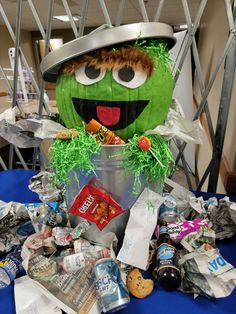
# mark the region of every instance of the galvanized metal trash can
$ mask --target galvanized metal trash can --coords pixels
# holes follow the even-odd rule
[[[67,186],[65,197],[68,209],[72,204],[73,200],[83,186],[89,182],[92,178],[96,178],[106,190],[110,192],[112,196],[123,208],[125,212],[112,219],[106,227],[101,232],[94,223],[84,235],[85,238],[93,242],[99,242],[99,238],[108,232],[114,232],[119,240],[118,245],[122,244],[125,229],[129,216],[129,210],[132,206],[139,195],[134,195],[133,192],[134,178],[135,180],[134,174],[124,167],[124,158],[123,151],[126,144],[122,145],[102,145],[100,154],[96,155],[93,160],[96,167],[95,174],[87,176],[82,172],[75,169],[69,173],[72,183]],[[81,218],[76,215],[71,215],[70,218],[72,226],[76,226],[79,222]],[[140,192],[145,188],[145,178],[141,174],[140,178],[141,186]]]

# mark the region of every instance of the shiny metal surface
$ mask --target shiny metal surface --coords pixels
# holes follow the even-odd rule
[[[107,26],[106,28],[100,28],[100,30],[96,30],[85,36],[76,39],[65,44],[61,47],[53,51],[43,59],[40,66],[43,77],[45,81],[54,82],[56,81],[61,65],[64,62],[94,50],[118,44],[136,40],[138,38],[161,38],[166,39],[169,49],[173,47],[176,41],[175,37],[173,35],[172,27],[164,23],[150,22],[136,23],[124,25],[116,27]]]
[[[106,227],[101,232],[94,223],[84,235],[89,241],[99,242],[99,238],[108,232],[114,232],[118,238],[120,245],[123,238],[124,232],[129,216],[129,210],[134,203],[138,196],[133,194],[134,175],[124,167],[123,163],[124,161],[124,156],[122,153],[125,145],[102,145],[102,151],[94,160],[96,167],[95,174],[88,176],[75,170],[70,173],[70,177],[74,183],[68,186],[66,192],[66,201],[68,209],[81,188],[93,178],[96,177],[102,185],[117,202],[125,209],[124,213],[112,219]],[[80,217],[75,215],[71,215],[71,222],[74,227],[80,222]],[[141,175],[141,189],[143,189],[145,185],[145,178]]]

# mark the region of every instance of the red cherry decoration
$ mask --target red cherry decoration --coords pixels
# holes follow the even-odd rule
[[[139,138],[138,143],[139,148],[144,151],[149,150],[151,146],[151,142],[147,137],[143,136]]]

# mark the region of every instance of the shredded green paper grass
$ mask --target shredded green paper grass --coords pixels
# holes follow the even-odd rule
[[[171,60],[168,49],[167,44],[163,39],[152,38],[146,39],[137,38],[136,43],[135,41],[134,47],[136,47],[147,52],[155,61],[157,67],[159,62],[162,64],[169,70],[172,60]]]
[[[160,135],[156,134],[146,136],[151,142],[151,149],[146,151],[139,149],[138,142],[140,135],[135,134],[132,139],[128,139],[128,144],[125,148],[124,152],[127,157],[125,161],[125,167],[133,172],[135,176],[135,179],[133,193],[138,195],[140,192],[140,188],[141,184],[140,179],[140,174],[144,174],[147,179],[151,181],[154,180],[158,180],[162,184],[165,178],[171,175],[174,169],[174,160],[168,144]]]
[[[54,175],[54,179],[56,184],[62,184],[66,185],[70,182],[69,175],[70,171],[75,168],[84,172],[88,175],[95,170],[95,166],[92,160],[92,156],[99,153],[101,148],[101,143],[97,142],[94,135],[85,132],[84,128],[77,128],[79,135],[71,139],[65,140],[55,139],[49,151],[49,156],[50,168]]]

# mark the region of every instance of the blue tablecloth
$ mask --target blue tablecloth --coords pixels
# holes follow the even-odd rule
[[[223,314],[236,313],[236,288],[229,297],[214,300],[210,300],[204,297],[199,297],[194,300],[193,295],[189,295],[176,291],[172,292],[168,292],[160,290],[154,290],[151,295],[144,299],[140,299],[131,298],[131,304],[125,309],[119,312],[125,314],[159,314],[181,314],[185,313],[196,314]],[[29,170],[12,170],[0,172],[0,200],[6,201],[31,202],[38,202],[39,200],[37,195],[29,190],[28,187],[29,179],[37,172]],[[14,284],[12,284],[7,288],[0,291],[0,314],[15,314],[14,291]],[[220,242],[217,245],[221,253],[226,260],[236,267],[236,237]],[[206,198],[209,195],[205,194]]]

